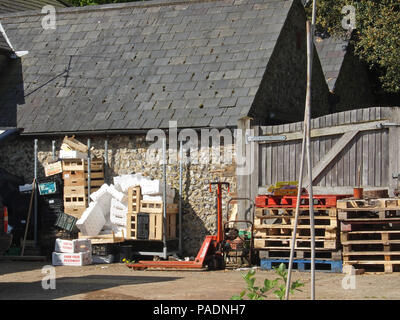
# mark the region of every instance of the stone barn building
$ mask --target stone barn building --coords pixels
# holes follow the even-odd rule
[[[201,0],[184,2],[173,1],[150,1],[87,7],[57,9],[56,29],[43,29],[42,24],[45,14],[31,11],[0,15],[0,20],[15,49],[29,51],[28,55],[15,59],[7,58],[0,75],[0,129],[18,128],[20,132],[12,141],[0,142],[0,167],[25,179],[26,183],[31,183],[33,176],[33,140],[39,139],[39,164],[43,164],[51,158],[52,139],[58,148],[64,135],[73,135],[84,143],[89,137],[96,156],[104,156],[104,140],[108,141],[108,167],[106,179],[110,182],[114,175],[140,172],[153,178],[162,178],[161,165],[146,162],[146,152],[152,142],[145,141],[150,129],[163,129],[168,136],[170,121],[176,121],[178,129],[191,128],[198,132],[214,129],[212,136],[224,129],[231,133],[238,128],[245,128],[252,124],[278,124],[303,120],[306,89],[306,16],[301,0]],[[211,162],[205,163],[190,162],[185,165],[183,203],[183,236],[185,253],[196,254],[206,234],[215,233],[215,195],[209,192],[207,182],[220,178],[231,183],[231,195],[238,192],[235,163],[220,164]],[[313,116],[322,116],[330,112],[329,92],[318,55],[314,55],[313,80]],[[179,184],[177,165],[172,164],[167,166],[168,182],[177,190]],[[201,158],[221,147],[211,145],[198,151]],[[234,153],[237,146],[234,139],[223,145],[223,149],[232,149]],[[39,166],[39,175],[43,175],[43,168]]]

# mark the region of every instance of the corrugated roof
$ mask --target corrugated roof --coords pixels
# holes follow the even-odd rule
[[[97,130],[167,128],[169,120],[177,120],[180,127],[216,127],[235,126],[238,119],[248,114],[274,48],[293,1],[273,0],[206,0],[202,1],[149,1],[124,4],[62,9],[57,12],[57,30],[44,30],[41,25],[42,15],[18,15],[2,20],[5,28],[16,50],[29,50],[29,55],[22,58],[21,73],[23,77],[24,102],[18,108],[18,127],[23,127],[26,132],[92,131]],[[1,97],[0,104],[7,105],[6,97]],[[10,80],[1,78],[0,87]],[[15,72],[14,77],[20,76]]]

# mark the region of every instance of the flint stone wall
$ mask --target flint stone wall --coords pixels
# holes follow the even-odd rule
[[[183,166],[183,247],[185,255],[196,255],[206,234],[216,234],[216,196],[215,189],[210,193],[209,182],[219,180],[230,183],[231,197],[236,191],[236,184],[235,167],[234,163],[222,164],[203,164],[201,160],[197,164],[192,161]],[[140,173],[154,179],[163,179],[162,165],[158,163],[151,163],[146,160],[146,153],[153,142],[147,142],[145,135],[116,135],[108,137],[108,166],[106,170],[106,183],[113,183],[113,176],[125,174]],[[15,175],[23,177],[26,183],[32,183],[34,172],[34,138],[19,137],[14,140],[0,146],[0,167]],[[38,179],[45,176],[43,164],[52,160],[52,140],[56,140],[56,157],[61,145],[63,136],[58,138],[39,138],[38,143]],[[176,191],[175,203],[179,198],[179,163],[167,165],[167,181]],[[93,153],[95,157],[104,157],[105,136],[91,136],[91,145],[94,149]],[[205,159],[208,155],[211,159],[211,152],[217,152],[219,148],[210,147],[191,153],[194,159]],[[224,191],[223,204],[224,215],[226,213],[226,203],[229,198],[228,193]],[[229,145],[220,147],[222,153],[224,149],[234,151],[233,143]],[[75,138],[86,144],[88,137],[78,136]]]

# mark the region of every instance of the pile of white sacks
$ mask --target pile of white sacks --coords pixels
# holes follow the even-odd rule
[[[119,233],[126,235],[126,225],[128,210],[128,188],[134,186],[141,186],[142,200],[155,201],[163,201],[163,182],[160,180],[154,180],[144,177],[140,174],[132,174],[114,177],[112,185],[103,184],[100,189],[90,195],[91,201],[88,208],[83,213],[81,217],[76,224],[82,235],[89,236],[95,236],[104,234]],[[171,187],[167,185],[167,204],[172,203],[176,192]]]

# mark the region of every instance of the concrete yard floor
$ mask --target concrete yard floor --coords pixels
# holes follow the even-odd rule
[[[41,262],[22,262],[0,261],[0,300],[46,300],[55,299],[78,300],[212,300],[229,300],[232,295],[237,294],[245,288],[245,283],[241,277],[240,271],[235,270],[219,271],[138,271],[131,270],[123,264],[103,264],[78,267],[59,266],[54,269],[56,273],[56,290],[43,290],[42,281],[46,274],[42,272],[42,267],[49,263]],[[344,289],[341,283],[346,274],[316,272],[316,299],[334,300],[351,299],[357,300],[376,299],[400,299],[400,273],[384,274],[369,274],[357,275],[355,279],[355,289]],[[304,282],[303,292],[296,292],[291,299],[310,299],[310,273],[294,271],[292,279]],[[260,284],[265,278],[272,279],[276,277],[275,272],[259,270],[256,273],[256,283]],[[270,299],[276,299],[272,294]]]

